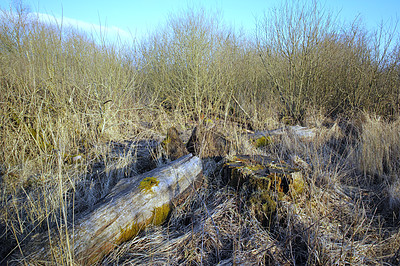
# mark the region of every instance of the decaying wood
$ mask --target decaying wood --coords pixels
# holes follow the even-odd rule
[[[194,128],[190,137],[186,145],[188,151],[192,153],[202,157],[206,157],[225,156],[228,152],[230,148],[231,144],[224,135],[213,127],[208,127],[203,125],[199,125]]]
[[[185,145],[179,136],[179,134],[176,128],[174,127],[170,127],[167,132],[167,136],[161,143],[161,145],[165,151],[170,160],[175,160],[189,153],[187,150]]]
[[[282,192],[286,194],[296,194],[302,191],[304,186],[303,178],[300,169],[291,167],[284,161],[261,155],[235,155],[224,165],[224,178],[230,185],[237,188],[245,185],[248,189],[251,184],[251,189],[255,190],[264,189],[272,190],[276,192]]]
[[[49,261],[51,252],[56,257],[66,256],[66,251],[62,249],[59,243],[68,243],[74,252],[75,260],[83,264],[91,264],[98,261],[115,247],[133,237],[146,226],[161,224],[167,217],[171,207],[201,184],[202,174],[202,166],[201,161],[198,157],[188,154],[164,166],[135,177],[120,180],[110,193],[95,206],[94,210],[83,213],[76,221],[74,227],[68,230],[70,237],[60,238],[59,234],[53,233],[50,247],[48,234],[35,237],[23,250],[24,256],[29,259]]]
[[[299,169],[292,167],[283,161],[265,156],[259,155],[237,155],[232,158],[224,165],[223,176],[227,183],[239,191],[243,195],[249,206],[254,212],[257,219],[264,225],[269,224],[271,216],[275,213],[278,201],[282,199],[289,200],[303,191],[305,184],[302,174]]]
[[[186,147],[180,139],[177,130],[173,128],[169,129],[167,137],[161,144],[167,155],[173,161],[167,165],[134,177],[121,180],[104,199],[97,203],[94,209],[81,214],[70,227],[61,234],[54,232],[33,237],[32,241],[24,247],[22,257],[37,262],[51,262],[51,257],[66,258],[72,252],[74,261],[84,264],[95,263],[117,246],[133,237],[147,226],[161,224],[167,217],[172,206],[183,199],[201,183],[202,165],[200,158],[187,153],[188,151],[203,156],[225,156],[231,144],[223,134],[213,128],[209,128],[202,126],[194,129]],[[252,190],[248,198],[249,203],[256,208],[256,215],[262,220],[270,214],[276,206],[276,200],[285,195],[289,195],[301,192],[304,185],[301,173],[297,170],[288,167],[281,162],[272,160],[262,156],[247,156],[239,155],[225,165],[225,171],[231,185],[237,188],[244,188]],[[282,135],[287,133],[303,138],[313,138],[315,134],[313,130],[298,126],[248,134],[249,137],[256,140],[261,137]]]
[[[297,125],[295,126],[289,126],[276,129],[272,130],[260,131],[250,134],[248,134],[249,138],[253,139],[257,139],[263,137],[279,136],[282,135],[286,134],[298,137],[299,138],[311,140],[315,137],[315,129],[312,129],[308,128]]]

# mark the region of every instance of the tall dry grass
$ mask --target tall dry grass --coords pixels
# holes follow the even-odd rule
[[[380,177],[377,181],[390,182],[397,178],[399,172],[400,152],[400,144],[399,119],[392,122],[387,122],[382,119],[383,118],[367,116],[362,128],[360,155],[360,165],[362,170],[365,175]]]
[[[220,262],[272,264],[277,261],[301,264],[391,263],[400,260],[396,252],[400,246],[398,234],[399,198],[399,131],[400,49],[394,38],[395,30],[382,27],[375,32],[368,32],[359,21],[344,26],[316,2],[310,4],[292,1],[272,10],[258,26],[258,36],[253,38],[226,26],[221,16],[203,9],[192,9],[171,15],[164,25],[142,42],[134,45],[97,43],[90,34],[81,33],[64,25],[43,23],[23,9],[2,10],[0,28],[0,133],[1,201],[0,226],[6,244],[2,256],[19,249],[33,235],[56,227],[61,234],[69,234],[65,229],[77,213],[92,206],[120,179],[144,170],[140,147],[147,145],[150,151],[173,125],[180,131],[187,131],[197,124],[213,120],[231,134],[242,152],[264,154],[287,160],[297,155],[310,166],[304,171],[307,181],[307,192],[295,202],[281,202],[270,228],[263,228],[235,192],[221,186],[219,167],[209,161],[209,185],[173,212],[168,224],[150,230],[122,246],[104,261],[112,263],[149,262],[215,264]],[[317,126],[320,132],[313,144],[285,135],[281,141],[257,150],[242,136],[243,128],[258,130],[284,123],[300,123]],[[52,264],[74,264],[74,255],[68,243],[63,243],[66,248],[62,257],[53,258]]]
[[[107,166],[115,163],[106,159],[104,144],[112,138],[116,139],[133,131],[131,125],[133,121],[138,121],[137,112],[145,105],[136,94],[134,80],[134,71],[122,51],[97,44],[88,37],[66,27],[61,31],[62,25],[46,25],[22,10],[18,13],[3,10],[0,30],[1,122],[1,144],[2,148],[0,153],[2,178],[2,222],[7,230],[17,242],[32,234],[33,230],[56,224],[60,228],[73,218],[74,206],[93,192],[97,195],[88,201],[94,201],[104,193],[97,186],[86,190],[91,192],[79,199],[74,199],[73,193],[84,190],[83,186],[90,181],[90,173],[87,181],[86,173],[90,172],[90,166],[97,162],[107,163],[103,174],[98,175],[99,180],[94,183],[112,184],[113,180],[107,172]]]

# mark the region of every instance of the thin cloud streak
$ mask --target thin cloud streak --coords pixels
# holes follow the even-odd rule
[[[84,31],[84,32],[91,33],[96,37],[100,39],[100,38],[104,38],[108,40],[115,41],[119,39],[122,41],[130,41],[133,39],[132,34],[118,27],[114,26],[108,26],[91,23],[71,18],[65,17],[60,17],[44,13],[31,13],[31,15],[38,18],[38,20],[42,22],[65,27],[69,27]]]

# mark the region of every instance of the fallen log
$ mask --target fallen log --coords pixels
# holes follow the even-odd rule
[[[118,245],[134,237],[148,225],[159,225],[165,221],[173,205],[177,204],[186,197],[194,189],[201,185],[202,175],[202,166],[201,161],[198,157],[188,154],[164,166],[134,177],[120,180],[107,196],[95,205],[94,209],[81,214],[75,222],[74,227],[67,230],[70,237],[62,237],[56,232],[51,233],[51,245],[48,234],[37,235],[23,250],[24,259],[28,261],[48,263],[58,259],[67,258],[66,245],[73,249],[74,260],[81,264],[92,264],[97,262],[105,255]],[[62,245],[59,243],[67,243]]]
[[[295,126],[288,126],[272,130],[258,131],[247,135],[254,143],[256,147],[262,147],[274,142],[274,138],[281,136],[285,134],[304,140],[311,140],[315,137],[316,133],[315,134],[315,129],[308,128],[297,125]]]

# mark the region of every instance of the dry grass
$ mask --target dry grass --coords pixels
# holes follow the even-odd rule
[[[225,186],[221,177],[221,165],[203,155],[207,185],[174,209],[169,220],[163,225],[151,228],[117,248],[103,260],[103,264],[270,264],[394,264],[400,263],[400,236],[399,231],[400,197],[399,165],[400,155],[399,90],[399,45],[390,51],[391,31],[382,28],[376,33],[366,32],[359,23],[337,28],[332,18],[316,3],[311,6],[289,2],[263,21],[257,40],[235,34],[233,30],[224,26],[220,17],[204,10],[192,10],[170,17],[163,28],[135,47],[98,45],[91,37],[60,25],[52,26],[39,22],[20,8],[15,11],[3,10],[0,25],[0,166],[1,173],[0,224],[2,245],[0,263],[10,262],[34,233],[46,234],[50,228],[57,228],[60,234],[68,234],[65,228],[79,212],[91,208],[119,179],[137,174],[163,163],[157,146],[172,125],[185,134],[187,141],[193,126],[210,123],[233,144],[228,153],[263,154],[289,161],[294,158],[305,166],[303,170],[307,185],[307,190],[294,201],[280,203],[268,228],[261,227],[239,193]],[[317,135],[311,143],[287,134],[264,148],[256,149],[243,134],[247,130],[265,130],[296,122],[317,128]],[[52,259],[51,264],[75,264],[74,255],[68,243],[63,243],[65,253]],[[210,150],[212,143],[204,143],[200,150]]]
[[[361,165],[357,160],[363,150],[360,146],[361,138],[350,148],[340,140],[343,136],[342,129],[335,123],[331,128],[320,127],[315,142],[302,141],[291,136],[286,136],[274,146],[258,152],[284,159],[293,154],[305,159],[310,168],[303,171],[307,181],[307,188],[305,193],[297,198],[295,202],[281,201],[278,209],[268,228],[263,228],[255,218],[251,210],[242,199],[241,194],[221,184],[219,167],[214,165],[207,175],[209,185],[203,188],[181,205],[174,209],[169,221],[161,227],[151,228],[121,246],[106,258],[102,263],[127,265],[132,263],[173,264],[246,264],[306,264],[317,265],[358,264],[368,265],[387,264],[397,264],[398,258],[397,251],[400,247],[398,228],[398,214],[382,208],[386,204],[381,201],[389,189],[393,194],[393,185],[381,184],[366,184],[364,174],[360,169],[354,169],[354,165]],[[344,151],[342,145],[347,146]]]

